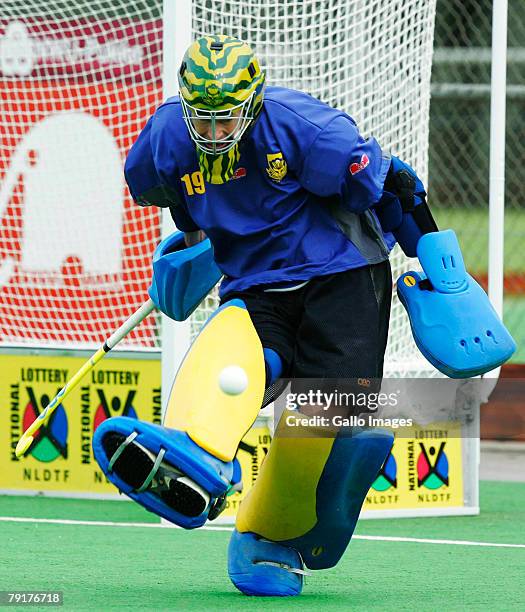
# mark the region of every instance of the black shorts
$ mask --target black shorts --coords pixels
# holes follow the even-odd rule
[[[261,288],[254,287],[244,291],[231,293],[223,298],[223,303],[235,298],[241,298],[245,303],[264,348],[271,348],[279,354],[284,364],[283,378],[381,378],[388,332],[392,286],[390,265],[387,260],[381,263],[312,279],[302,288],[284,292],[266,292]]]

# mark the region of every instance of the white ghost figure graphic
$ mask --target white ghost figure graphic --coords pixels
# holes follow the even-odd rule
[[[59,273],[64,262],[71,257],[80,262],[84,274],[90,277],[116,275],[121,271],[123,204],[124,199],[122,161],[113,134],[99,119],[85,112],[60,112],[48,116],[33,126],[22,139],[12,157],[0,190],[0,217],[4,212],[21,175],[23,186],[23,208],[21,258],[21,271],[28,273]],[[0,269],[0,281],[12,272],[13,263],[5,259]]]

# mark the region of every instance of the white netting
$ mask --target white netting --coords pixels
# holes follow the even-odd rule
[[[343,109],[356,119],[362,132],[376,137],[383,147],[411,163],[426,184],[431,66],[435,8],[435,0],[237,0],[202,0],[194,3],[193,18],[194,36],[223,33],[239,37],[252,45],[267,73],[267,82],[305,91],[336,107]],[[407,317],[396,297],[392,311],[389,346],[387,352],[387,371],[409,371],[414,374],[430,367],[421,358],[412,339]],[[397,247],[391,259],[395,279],[410,267],[410,262]],[[204,316],[198,312],[192,331],[196,332]],[[217,305],[209,299],[206,306],[212,311]]]
[[[0,3],[0,181],[0,343],[75,347],[98,344],[145,300],[151,275],[151,253],[160,235],[158,210],[142,209],[132,204],[124,184],[123,167],[124,157],[148,117],[162,100],[162,2],[76,0],[65,3],[53,0],[8,0]],[[126,339],[126,347],[154,347],[158,345],[157,322],[152,316]]]
[[[124,156],[149,115],[161,100],[162,0],[76,0],[65,3],[58,0],[4,0],[0,5],[0,84],[3,102],[0,113],[0,344],[24,343],[75,346],[98,343],[144,300],[150,277],[150,255],[159,235],[159,211],[133,206],[124,188],[122,170]],[[252,44],[266,70],[269,83],[300,89],[348,112],[356,119],[363,133],[375,135],[381,144],[412,164],[426,180],[430,76],[435,0],[194,0],[193,5],[193,34],[224,33],[237,36]],[[388,363],[418,361],[405,315],[397,302],[392,311]],[[157,320],[151,318],[127,339],[126,347],[159,347]],[[192,318],[193,335],[218,302],[211,296]],[[407,261],[398,250],[392,258],[395,278],[408,267]]]

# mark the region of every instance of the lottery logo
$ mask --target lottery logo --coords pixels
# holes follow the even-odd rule
[[[66,459],[68,454],[67,442],[68,430],[68,423],[66,413],[64,408],[61,404],[51,416],[47,424],[41,426],[37,431],[30,449],[30,455],[39,461],[47,463],[54,461],[57,457],[61,456]],[[29,401],[25,408],[23,416],[23,425],[24,431],[33,423],[43,409],[48,405],[51,398],[46,394],[42,394],[38,399],[32,387],[26,387],[29,398]]]
[[[383,492],[391,488],[397,488],[397,463],[393,454],[390,452],[383,465],[377,477],[372,486],[374,490]]]
[[[133,406],[134,398],[136,394],[136,390],[129,391],[125,400],[123,401],[119,396],[113,396],[111,399],[107,398],[103,390],[97,388],[97,392],[100,402],[95,412],[93,427],[93,432],[105,419],[117,416],[125,416],[137,419],[137,414]]]
[[[449,485],[449,466],[448,459],[444,450],[446,442],[441,442],[438,449],[434,446],[425,447],[423,443],[419,444],[421,451],[418,457],[417,462],[418,486],[423,486],[431,490],[439,489],[440,487]]]

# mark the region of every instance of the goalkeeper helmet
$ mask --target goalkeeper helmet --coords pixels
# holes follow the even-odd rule
[[[190,136],[200,150],[211,155],[222,155],[234,147],[240,140],[262,108],[265,77],[250,46],[236,38],[222,35],[200,37],[188,49],[183,59],[179,73],[179,82],[180,96],[184,117]]]

